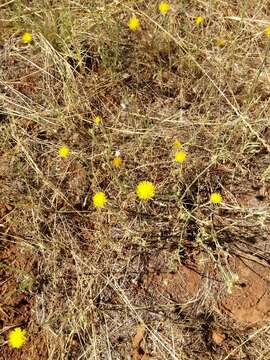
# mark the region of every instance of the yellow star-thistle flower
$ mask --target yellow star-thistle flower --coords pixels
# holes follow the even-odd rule
[[[21,39],[22,43],[27,44],[31,42],[32,40],[32,34],[28,32],[24,32]]]
[[[204,17],[200,16],[199,16],[195,18],[195,21],[197,25],[199,25],[203,23],[204,21]]]
[[[121,157],[120,156],[116,156],[112,161],[114,166],[115,167],[117,168],[121,166],[123,161]]]
[[[135,31],[139,28],[140,24],[140,22],[138,18],[135,15],[131,17],[128,22],[128,27],[131,29],[129,30]]]
[[[162,1],[159,5],[159,10],[162,15],[166,15],[170,9],[170,4],[166,1]]]
[[[270,24],[266,27],[265,31],[265,35],[269,37],[270,37]]]
[[[220,38],[216,40],[216,44],[221,47],[224,47],[226,43],[225,39],[221,38]]]
[[[148,181],[142,181],[137,185],[136,192],[138,197],[142,200],[148,200],[154,197],[155,193],[155,186],[152,182]]]
[[[23,346],[27,339],[27,334],[26,330],[23,330],[19,327],[17,327],[10,331],[10,332],[8,336],[8,342],[10,346],[10,347],[19,349],[20,348]]]
[[[107,202],[108,201],[106,196],[104,192],[98,192],[96,193],[95,193],[92,199],[93,201],[93,205],[97,208],[103,207]]]
[[[175,153],[175,161],[179,163],[183,163],[186,159],[187,154],[186,153],[185,151],[179,151]]]
[[[173,149],[175,150],[179,149],[182,145],[182,144],[178,139],[175,139],[174,143],[173,141]]]
[[[102,120],[100,116],[98,114],[94,119],[94,123],[97,125],[99,125],[100,124]]]
[[[221,194],[217,192],[213,193],[212,193],[210,197],[210,202],[214,204],[218,204],[222,202],[223,200]]]
[[[58,152],[59,156],[63,158],[67,158],[70,154],[70,150],[68,146],[65,145],[60,147]]]

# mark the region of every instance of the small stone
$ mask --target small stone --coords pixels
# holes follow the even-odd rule
[[[220,346],[225,339],[227,337],[218,329],[216,329],[212,331],[212,339],[214,343]]]

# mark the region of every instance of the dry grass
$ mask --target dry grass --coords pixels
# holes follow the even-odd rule
[[[270,254],[269,237],[269,200],[270,160],[269,100],[270,92],[269,52],[270,40],[263,32],[270,20],[270,1],[243,1],[171,2],[171,10],[165,17],[158,14],[158,1],[31,1],[15,0],[0,4],[1,47],[0,62],[0,202],[2,250],[14,244],[20,257],[26,257],[29,268],[22,266],[21,273],[10,268],[13,277],[20,286],[22,274],[27,270],[32,280],[22,290],[31,303],[31,316],[25,324],[14,315],[4,322],[4,337],[9,326],[26,325],[31,336],[27,346],[26,359],[130,359],[149,359],[132,349],[132,340],[140,323],[144,325],[146,334],[140,346],[150,359],[269,359],[270,326],[268,321],[249,327],[232,319],[218,307],[219,300],[229,291],[233,291],[237,283],[230,258],[244,252],[248,256],[254,256],[269,269]],[[164,294],[158,286],[146,289],[151,274],[175,274],[182,263],[196,269],[197,263],[209,264],[202,269],[204,281],[199,291],[180,302]],[[156,197],[147,203],[139,202],[134,189],[140,180],[150,180],[157,186]],[[182,166],[175,163],[173,145],[175,139],[180,139],[188,155]],[[90,199],[96,191],[104,191],[109,199],[108,206],[95,210]],[[131,33],[126,22],[133,13],[140,19],[140,29]],[[216,327],[226,335],[226,341],[220,345],[214,343],[210,335]],[[225,203],[215,206],[208,202],[212,192],[220,192]],[[68,145],[72,153],[66,160],[58,157],[58,148],[64,144]],[[116,150],[121,152],[123,163],[119,169],[114,168],[112,163]],[[20,43],[24,30],[33,33],[33,42],[27,45]],[[194,19],[199,15],[205,18],[203,25],[196,25]],[[97,114],[103,119],[100,125],[93,123]],[[225,39],[225,46],[217,46],[217,39]],[[43,353],[38,350],[42,342]]]

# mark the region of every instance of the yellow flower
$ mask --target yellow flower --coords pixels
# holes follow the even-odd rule
[[[99,125],[100,124],[102,120],[100,116],[98,114],[94,119],[94,123],[97,125]]]
[[[179,163],[183,163],[186,159],[186,155],[187,155],[185,151],[179,151],[175,153],[175,161]]]
[[[266,27],[265,31],[265,35],[269,37],[270,37],[270,24]]]
[[[27,334],[26,330],[23,330],[19,327],[14,328],[16,329],[11,330],[8,336],[8,342],[11,348],[21,348],[24,344],[27,339]]]
[[[129,30],[135,31],[139,28],[140,24],[140,22],[138,18],[135,15],[131,17],[128,22],[128,27],[131,29]]]
[[[70,150],[68,146],[65,145],[60,147],[58,152],[59,156],[63,158],[67,158],[70,154]]]
[[[221,47],[224,47],[226,42],[225,39],[221,38],[220,38],[216,40],[216,44]]]
[[[142,200],[148,200],[154,197],[155,193],[155,186],[152,182],[148,181],[141,181],[138,185],[136,189],[137,196]]]
[[[27,32],[23,33],[23,34],[21,39],[24,44],[27,44],[31,42],[32,41],[32,37],[31,33]]]
[[[104,192],[99,192],[95,193],[95,194],[92,199],[93,201],[93,203],[96,208],[103,207],[107,202],[108,201],[106,196]]]
[[[204,21],[204,17],[200,16],[199,16],[195,18],[195,21],[197,25],[199,25],[203,23]]]
[[[210,202],[214,204],[218,204],[222,202],[223,201],[222,197],[220,193],[216,192],[217,193],[212,193],[210,197]]]
[[[175,150],[179,149],[182,145],[182,143],[177,139],[176,138],[173,144],[173,146],[174,150]]]
[[[162,1],[159,5],[159,10],[162,15],[166,15],[170,9],[170,4],[166,1]]]
[[[115,156],[115,157],[112,161],[114,166],[117,168],[121,166],[122,164],[122,158],[119,156]]]

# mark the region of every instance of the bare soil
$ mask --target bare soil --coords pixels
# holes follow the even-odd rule
[[[42,335],[42,328],[38,325],[35,313],[36,309],[33,294],[28,288],[34,286],[35,277],[37,274],[37,259],[33,259],[31,252],[20,247],[20,245],[10,239],[6,239],[1,245],[0,258],[0,274],[1,282],[0,286],[1,306],[0,324],[2,329],[7,329],[11,327],[20,326],[27,329],[31,335],[31,342],[28,341],[22,349],[12,349],[6,346],[1,350],[0,358],[4,360],[14,359],[26,360],[47,359],[46,344]]]

